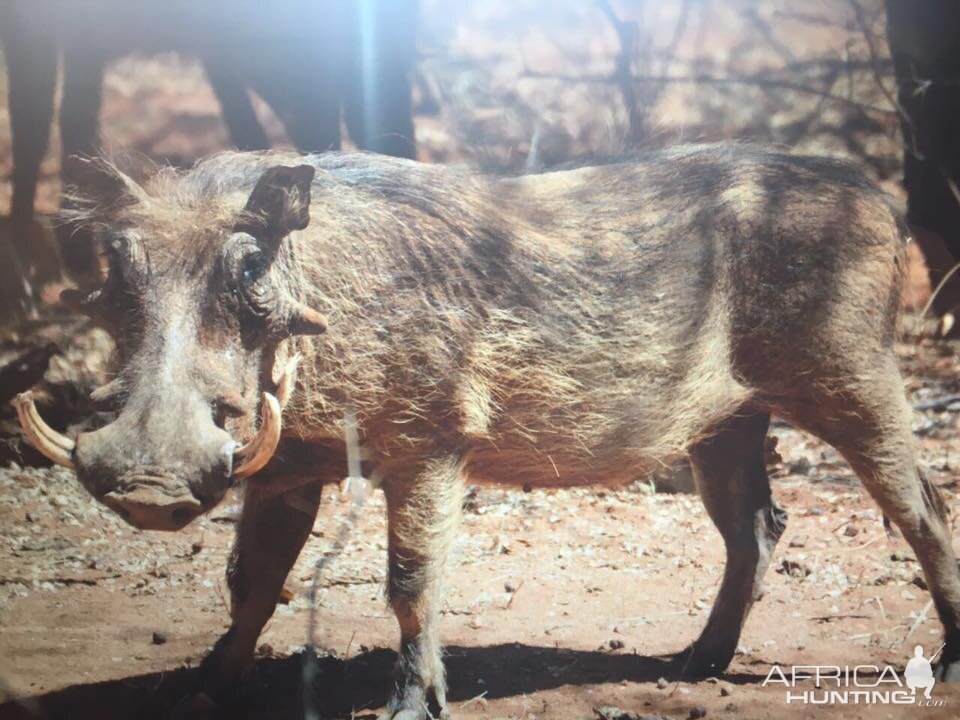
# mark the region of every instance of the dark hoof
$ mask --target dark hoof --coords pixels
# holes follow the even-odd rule
[[[671,670],[679,680],[696,680],[711,677],[717,677],[723,674],[731,662],[734,653],[730,651],[721,651],[701,645],[695,643],[673,657],[671,665]]]
[[[934,669],[934,676],[939,682],[956,683],[960,682],[960,660],[949,663],[938,663]]]

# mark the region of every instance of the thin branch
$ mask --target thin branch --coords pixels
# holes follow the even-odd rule
[[[635,89],[632,79],[632,63],[638,31],[638,24],[634,21],[623,21],[617,15],[608,0],[596,0],[596,4],[607,17],[617,34],[619,43],[619,50],[616,58],[613,80],[619,86],[628,117],[628,143],[632,144],[641,139],[644,134],[643,122],[637,108]]]
[[[887,116],[897,114],[894,110],[867,103],[862,103],[824,90],[783,79],[752,75],[737,77],[725,77],[702,74],[688,75],[635,76],[630,79],[635,83],[663,83],[732,85],[751,86],[797,92],[817,96],[865,112],[871,112]],[[614,81],[606,75],[591,74],[578,76],[528,71],[521,76],[526,78],[556,80],[577,83],[609,83]]]
[[[914,124],[912,119],[903,108],[896,97],[886,85],[879,69],[879,63],[880,59],[874,44],[873,35],[866,18],[863,7],[858,0],[848,0],[859,28],[866,44],[870,62],[870,67],[873,73],[876,84],[883,95],[900,116],[903,121],[913,130]]]

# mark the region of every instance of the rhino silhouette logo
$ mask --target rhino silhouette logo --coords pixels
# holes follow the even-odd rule
[[[923,689],[925,699],[931,699],[931,691],[936,681],[934,677],[930,659],[926,659],[923,654],[923,646],[917,645],[914,652],[914,657],[909,660],[904,671],[904,676],[906,684],[915,695],[918,689]]]

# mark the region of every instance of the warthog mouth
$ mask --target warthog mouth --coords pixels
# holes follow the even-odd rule
[[[289,400],[295,385],[299,354],[288,359],[276,383],[276,394],[261,392],[260,423],[255,436],[243,445],[230,441],[223,446],[223,453],[227,456],[222,471],[222,491],[197,496],[188,477],[190,473],[178,472],[176,463],[169,466],[137,466],[110,482],[112,489],[98,491],[97,498],[137,528],[155,530],[178,530],[217,503],[230,484],[247,478],[261,470],[272,458],[280,441],[282,412]],[[18,395],[15,403],[22,428],[34,447],[56,464],[76,470],[78,463],[78,441],[83,442],[83,435],[76,441],[51,428],[39,415],[30,391]]]
[[[237,480],[245,479],[262,469],[272,457],[280,440],[282,412],[289,400],[296,382],[297,370],[301,357],[298,353],[289,358],[276,383],[276,395],[266,392],[261,393],[261,414],[258,432],[247,444],[235,446],[232,462],[232,477]],[[19,394],[14,401],[21,427],[34,447],[53,462],[72,469],[76,468],[75,457],[77,442],[53,429],[42,419],[37,410],[32,392],[28,391]],[[145,477],[153,477],[149,472]]]
[[[99,500],[114,511],[130,524],[141,529],[152,530],[179,530],[216,503],[219,498],[200,499],[195,496],[184,479],[153,468],[139,468],[122,475],[118,482],[118,488],[102,495]]]
[[[251,441],[235,448],[232,474],[235,479],[244,479],[262,469],[272,457],[280,440],[282,407],[288,398],[292,384],[289,374],[285,374],[279,387],[278,394],[282,400],[265,391],[261,396],[261,418],[259,430]],[[37,411],[32,393],[28,391],[18,395],[15,401],[21,426],[35,448],[56,464],[75,469],[76,442],[58,432],[45,423]],[[293,373],[296,365],[292,363]]]

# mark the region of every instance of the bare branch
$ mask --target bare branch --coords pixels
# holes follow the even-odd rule
[[[776,78],[760,75],[749,75],[728,77],[703,74],[685,75],[635,76],[630,79],[634,83],[659,83],[732,85],[751,86],[795,92],[817,96],[863,112],[870,112],[886,116],[897,115],[895,111],[868,103],[862,103],[824,90],[781,78]],[[609,83],[614,81],[608,76],[595,74],[576,76],[528,71],[522,76],[529,78],[555,80],[576,83]]]
[[[878,88],[890,104],[894,107],[901,118],[913,130],[914,122],[902,107],[894,93],[890,91],[884,82],[884,78],[880,70],[880,60],[874,42],[874,38],[862,6],[858,0],[848,0],[859,28],[866,44],[869,56],[871,70]]]
[[[642,118],[637,108],[635,89],[632,79],[632,62],[639,30],[636,21],[623,21],[617,15],[608,0],[595,0],[598,6],[606,16],[616,32],[619,42],[619,50],[615,61],[614,80],[619,87],[628,117],[628,144],[636,143],[646,134]]]

